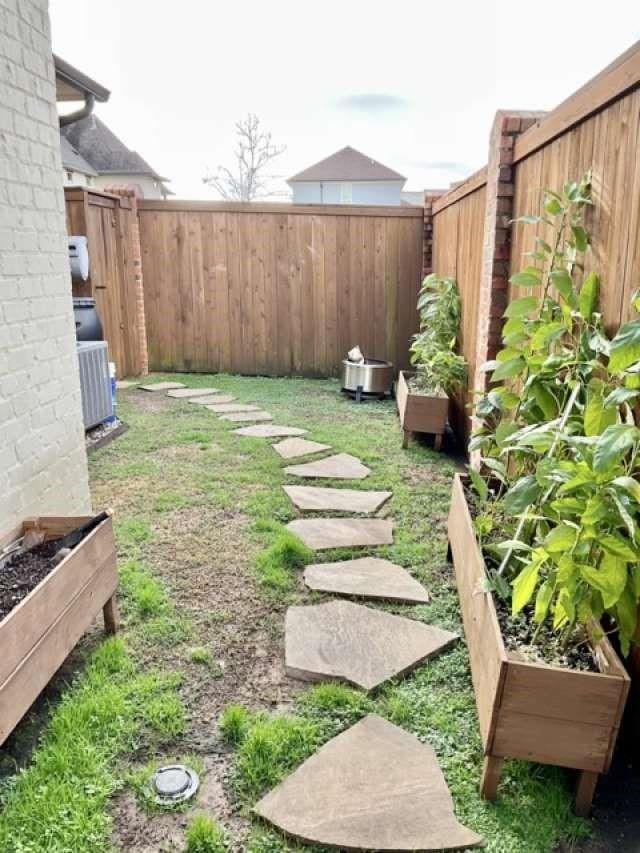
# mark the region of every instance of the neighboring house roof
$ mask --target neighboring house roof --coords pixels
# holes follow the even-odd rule
[[[92,176],[97,176],[97,172],[79,153],[71,144],[67,138],[61,134],[60,139],[60,144],[62,163],[64,169]]]
[[[65,139],[81,157],[91,165],[97,174],[102,175],[112,174],[149,177],[161,183],[169,180],[157,173],[140,154],[129,149],[96,115],[92,114],[84,118],[60,128],[61,139]],[[174,194],[165,186],[164,191],[168,194]]]
[[[347,146],[334,154],[302,171],[288,179],[288,183],[303,182],[332,181],[390,181],[407,180],[404,176],[367,156],[349,146]]]
[[[70,101],[83,100],[87,95],[91,95],[96,101],[105,102],[109,99],[110,91],[64,60],[54,54],[54,61],[56,80],[56,101]]]
[[[424,202],[425,191],[401,191],[401,204],[408,206],[424,206]]]

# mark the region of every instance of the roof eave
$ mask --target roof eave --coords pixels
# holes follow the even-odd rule
[[[92,96],[97,102],[106,102],[110,96],[110,91],[100,84],[61,58],[54,54],[54,62],[56,78],[60,80],[77,93],[77,97],[73,97],[65,95],[57,98],[59,100],[82,100],[88,95]]]

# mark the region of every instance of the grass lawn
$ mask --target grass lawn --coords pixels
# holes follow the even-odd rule
[[[288,604],[324,600],[303,588],[298,570],[311,556],[282,526],[298,514],[282,490],[284,463],[265,440],[234,436],[235,424],[224,422],[203,407],[132,389],[119,394],[119,413],[130,428],[125,435],[89,457],[94,507],[115,509],[120,564],[123,630],[119,639],[103,642],[95,632],[82,642],[73,672],[52,705],[41,741],[31,756],[23,747],[24,735],[41,717],[29,716],[12,737],[6,752],[25,768],[19,775],[4,770],[0,849],[17,853],[169,850],[269,852],[300,849],[250,817],[250,805],[322,744],[372,710],[434,745],[461,821],[485,836],[490,853],[544,853],[588,834],[589,824],[572,816],[568,780],[562,771],[507,761],[496,805],[489,805],[478,798],[481,746],[464,642],[373,697],[338,685],[308,686],[285,677],[283,662],[283,619]],[[334,381],[249,378],[199,375],[176,377],[190,386],[214,386],[270,410],[276,423],[307,428],[309,438],[360,457],[373,473],[353,488],[392,489],[393,497],[381,511],[395,521],[394,545],[373,551],[406,567],[432,591],[431,604],[413,607],[384,605],[391,611],[461,632],[457,596],[446,557],[446,525],[453,461],[416,442],[404,452],[393,403],[357,405],[342,398]],[[186,811],[158,813],[145,788],[155,767],[176,759],[191,761],[203,776],[199,798]],[[332,560],[349,557],[351,552],[335,550],[313,559]]]

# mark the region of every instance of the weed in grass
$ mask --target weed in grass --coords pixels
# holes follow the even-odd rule
[[[313,560],[313,553],[298,537],[286,530],[281,529],[277,534],[271,545],[264,551],[258,555],[256,562],[260,584],[273,592],[282,593],[286,592],[292,588],[293,584],[292,572],[297,569],[302,568]]]
[[[85,671],[65,694],[53,715],[29,767],[12,781],[3,796],[3,809],[0,815],[0,850],[34,853],[41,851],[73,851],[77,853],[107,853],[111,848],[110,837],[111,823],[107,805],[119,782],[113,771],[118,756],[138,747],[146,722],[140,710],[149,699],[169,699],[174,689],[172,681],[156,677],[152,690],[148,676],[140,675],[121,638],[113,638],[104,642],[92,656]]]
[[[169,607],[167,595],[164,588],[138,560],[130,560],[120,567],[120,577],[121,587],[124,597],[125,609],[137,617],[142,618],[152,616],[158,616],[166,612]]]
[[[189,655],[189,660],[193,663],[210,666],[212,662],[212,654],[210,650],[205,647],[195,647],[190,650]]]
[[[185,729],[185,709],[180,699],[173,695],[151,698],[141,710],[145,721],[159,736],[164,741],[169,741],[184,733]]]
[[[244,707],[237,705],[229,705],[223,712],[219,721],[219,727],[225,741],[229,744],[236,746],[242,742],[248,730],[250,723],[250,717],[249,713]]]
[[[154,512],[162,513],[167,512],[187,506],[189,502],[187,498],[177,492],[170,490],[165,490],[156,496],[153,505]]]
[[[226,832],[215,820],[203,815],[198,815],[192,821],[187,831],[186,838],[186,853],[225,853],[229,848]]]
[[[336,683],[328,682],[317,685],[300,696],[298,700],[298,707],[305,715],[313,719],[322,721],[325,726],[329,725],[331,736],[354,724],[367,714],[373,711],[375,706],[372,700],[365,694],[357,690]]]

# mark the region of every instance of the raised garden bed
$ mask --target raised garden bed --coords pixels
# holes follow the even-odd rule
[[[38,529],[45,534],[44,543],[36,549],[37,553],[17,575],[15,585],[15,605],[7,612],[6,600],[12,601],[5,591],[5,614],[0,623],[0,743],[3,743],[60,666],[99,611],[103,609],[106,632],[113,633],[117,630],[118,617],[115,596],[118,580],[112,519],[109,515],[57,564],[50,567],[47,544],[62,537],[91,520],[90,517],[39,517],[25,520],[21,526],[0,537],[0,549],[31,530]]]
[[[416,373],[401,370],[398,377],[396,392],[397,403],[400,420],[403,431],[403,448],[407,447],[412,432],[434,434],[434,449],[440,450],[443,435],[447,424],[449,408],[449,399],[446,395],[434,396],[412,393],[409,386],[409,381]]]
[[[588,672],[519,660],[517,653],[506,651],[492,595],[482,590],[486,572],[464,490],[464,477],[456,475],[454,479],[448,529],[450,554],[453,560],[469,654],[479,722],[485,757],[480,794],[488,800],[495,799],[504,758],[515,758],[576,769],[579,773],[574,810],[582,816],[589,812],[598,776],[609,769],[629,688],[629,678],[615,650],[606,638],[593,649],[599,672]]]

